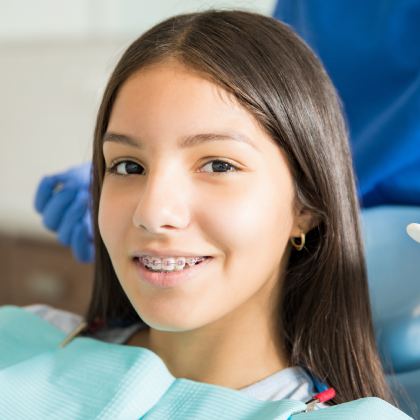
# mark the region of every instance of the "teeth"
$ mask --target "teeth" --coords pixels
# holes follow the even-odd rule
[[[159,258],[146,256],[146,257],[141,258],[141,262],[147,267],[155,271],[182,271],[187,264],[191,267],[200,261],[204,260],[204,257],[172,257],[161,259]]]

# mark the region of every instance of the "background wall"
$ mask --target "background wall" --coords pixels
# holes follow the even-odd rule
[[[37,185],[43,176],[89,160],[91,155],[91,144],[95,117],[103,89],[114,66],[125,48],[142,33],[156,23],[175,14],[204,10],[210,8],[239,8],[271,15],[275,0],[234,1],[164,0],[147,1],[127,0],[74,0],[70,2],[51,0],[0,0],[0,128],[0,233],[34,235],[51,240],[55,237],[44,228],[40,217],[33,208],[33,200]]]

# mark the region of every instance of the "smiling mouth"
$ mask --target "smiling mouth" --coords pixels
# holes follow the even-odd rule
[[[185,264],[183,268],[182,269],[164,270],[158,269],[156,270],[144,264],[142,260],[138,257],[134,257],[133,260],[136,264],[140,264],[141,265],[149,271],[151,272],[158,273],[168,273],[185,271],[196,266],[200,264],[206,260],[213,257],[208,256],[204,256],[202,260],[200,260],[194,264],[193,265]]]

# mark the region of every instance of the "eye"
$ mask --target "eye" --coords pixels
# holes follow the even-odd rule
[[[113,163],[112,163],[110,167],[105,169],[107,173],[110,173],[125,176],[139,173],[140,172],[137,172],[142,170],[142,166],[132,161],[128,160],[125,160]]]
[[[235,172],[239,170],[239,168],[232,164],[226,161],[218,159],[214,159],[207,162],[203,167],[207,166],[207,165],[211,164],[212,169],[216,169],[216,173]],[[224,170],[224,169],[230,169],[225,171]]]
[[[106,172],[109,173],[123,176],[139,174],[143,167],[135,162],[128,160],[123,160],[121,161],[113,162],[109,168],[106,168]],[[218,159],[214,159],[207,162],[202,168],[211,164],[211,168],[215,171],[213,173],[219,174],[229,172],[236,172],[240,169],[232,164],[224,160]]]

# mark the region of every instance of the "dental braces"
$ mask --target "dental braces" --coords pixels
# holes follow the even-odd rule
[[[170,266],[177,265],[177,261],[180,261],[176,258],[174,262],[169,261],[166,259],[159,259],[155,257],[151,257],[145,256],[147,257],[141,257],[140,259],[141,263],[148,267],[153,268],[159,264],[164,267],[168,267]],[[199,262],[203,261],[206,257],[187,257],[189,258],[185,258],[185,264],[187,264],[190,266],[196,265]],[[158,264],[156,264],[156,261],[158,261]]]

